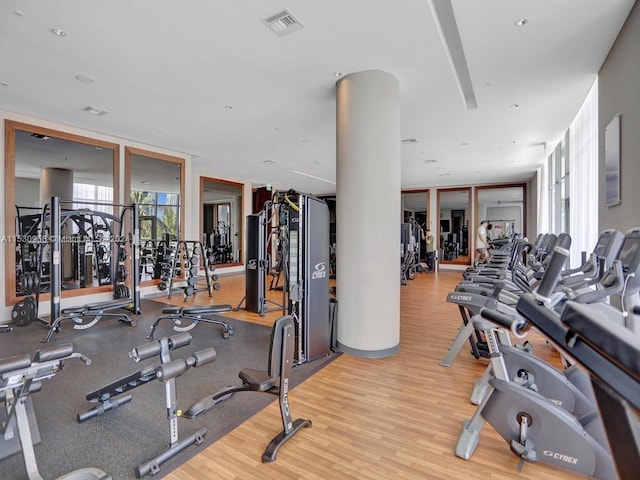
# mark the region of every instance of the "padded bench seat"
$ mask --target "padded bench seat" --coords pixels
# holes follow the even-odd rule
[[[131,303],[131,299],[121,299],[119,300],[112,300],[100,302],[91,303],[80,306],[66,308],[61,311],[61,313],[67,315],[76,313],[80,314],[84,313],[85,314],[92,312],[97,312],[114,309],[128,307]]]
[[[220,305],[210,305],[191,307],[187,307],[175,306],[164,308],[162,311],[163,314],[176,315],[195,315],[218,314],[225,313],[231,311],[233,307],[227,304],[222,304]]]

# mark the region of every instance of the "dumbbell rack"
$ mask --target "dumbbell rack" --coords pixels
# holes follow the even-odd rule
[[[215,266],[212,262],[210,257],[206,257],[206,251],[201,241],[182,240],[175,243],[175,249],[172,253],[169,269],[170,274],[166,282],[167,298],[171,298],[172,294],[177,291],[182,291],[184,296],[184,300],[197,293],[206,291],[211,298],[213,295],[213,290],[219,290],[219,284],[215,281],[219,278],[214,274]],[[198,284],[201,259],[207,259],[207,264],[205,270],[205,275],[206,285]],[[187,284],[180,286],[175,286],[176,281],[184,282]],[[181,276],[174,275],[184,265]]]

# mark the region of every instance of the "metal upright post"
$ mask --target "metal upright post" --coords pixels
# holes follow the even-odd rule
[[[140,257],[140,238],[139,215],[139,205],[133,202],[131,210],[132,223],[131,228],[131,247],[132,281],[132,290],[133,306],[132,310],[134,314],[141,314],[140,303],[140,273],[139,269]]]
[[[60,316],[61,308],[60,302],[61,296],[61,286],[62,282],[61,273],[61,236],[60,213],[60,199],[56,196],[52,196],[50,202],[50,229],[49,233],[50,257],[50,325]],[[42,232],[44,233],[45,229],[43,224]]]

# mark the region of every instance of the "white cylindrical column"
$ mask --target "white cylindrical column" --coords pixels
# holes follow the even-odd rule
[[[400,288],[401,158],[399,80],[385,71],[371,70],[346,75],[337,82],[337,194],[336,207],[337,255],[338,331],[338,343],[343,352],[364,358],[378,358],[392,355],[399,350],[400,332]]]
[[[73,200],[73,170],[57,168],[42,168],[40,174],[40,204],[43,205],[49,202],[52,196],[56,196],[63,200],[69,201]]]

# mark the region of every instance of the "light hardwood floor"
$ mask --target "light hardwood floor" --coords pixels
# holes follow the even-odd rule
[[[401,289],[401,347],[399,353],[389,358],[367,360],[343,355],[292,391],[290,397],[293,416],[311,419],[314,427],[301,431],[281,449],[274,464],[261,464],[261,456],[270,439],[282,429],[278,408],[275,402],[198,455],[166,476],[170,480],[239,479],[414,479],[518,479],[541,480],[576,479],[585,477],[541,464],[525,464],[522,473],[517,472],[518,459],[511,453],[505,441],[488,425],[483,429],[479,446],[469,461],[455,457],[454,450],[462,420],[472,415],[476,407],[468,403],[472,385],[484,370],[487,360],[476,360],[464,350],[449,369],[439,365],[461,322],[457,307],[444,301],[445,295],[461,280],[460,272],[441,272],[437,274],[420,274]],[[220,277],[221,288],[214,296],[215,303],[237,304],[244,294],[244,275]],[[231,313],[231,317],[270,325],[278,316],[278,312],[262,317],[241,311]],[[559,365],[558,356],[537,337],[533,341],[536,353]],[[210,298],[201,293],[189,302],[208,303]]]

